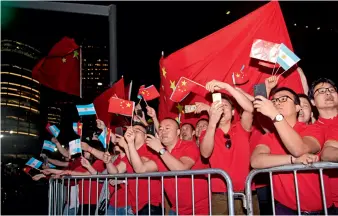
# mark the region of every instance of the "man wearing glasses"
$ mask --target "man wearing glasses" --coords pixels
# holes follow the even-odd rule
[[[320,78],[312,83],[311,90],[310,88],[309,94],[312,104],[318,109],[319,115],[318,119],[307,131],[308,134],[315,134],[307,142],[315,143],[318,145],[324,145],[323,149],[321,153],[321,160],[325,161],[338,162],[338,136],[335,134],[338,134],[338,97],[337,88],[335,84],[332,80],[325,78]],[[329,170],[330,181],[330,185],[332,194],[332,198],[337,212],[338,204],[338,170]],[[336,137],[334,140],[334,135]]]
[[[218,168],[223,170],[229,174],[233,183],[234,191],[239,192],[244,190],[246,177],[251,169],[249,164],[250,154],[249,137],[253,120],[253,107],[251,101],[239,91],[227,83],[214,80],[206,83],[206,89],[211,92],[225,90],[232,96],[243,109],[240,122],[232,123],[232,119],[235,111],[231,100],[224,94],[222,94],[222,100],[213,102],[209,111],[209,123],[206,130],[201,133],[200,140],[200,151],[202,156],[209,159],[210,168]],[[212,192],[212,211],[213,215],[225,215],[229,214],[226,194],[227,190],[225,182],[217,176],[212,176],[211,182]],[[235,215],[243,215],[245,214],[241,200],[235,199]],[[257,194],[254,197],[254,205],[258,206]],[[254,214],[260,214],[255,210]]]
[[[297,115],[300,110],[300,101],[298,96],[293,90],[283,87],[272,92],[272,97],[271,101],[261,96],[256,96],[253,104],[257,111],[270,118],[273,123],[275,128],[274,132],[268,133],[262,136],[255,148],[251,156],[251,166],[254,168],[267,168],[290,164],[310,164],[319,160],[317,154],[321,149],[321,145],[317,143],[310,143],[306,140],[312,140],[312,137],[304,136],[306,129],[306,124],[297,121]],[[305,173],[299,172],[297,176],[298,188],[299,192],[300,208],[302,214],[321,214],[323,209],[319,177],[318,173],[309,172]],[[294,177],[292,173],[278,173],[273,175],[273,184],[275,203],[275,211],[277,215],[292,215],[297,214],[297,202],[295,188]],[[326,187],[327,208],[332,205],[332,201],[330,193]],[[324,176],[324,185],[328,180],[328,176]]]

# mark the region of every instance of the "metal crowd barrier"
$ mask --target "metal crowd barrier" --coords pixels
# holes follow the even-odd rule
[[[272,204],[273,215],[275,215],[274,189],[273,188],[272,173],[279,172],[277,173],[286,172],[293,172],[296,191],[297,209],[299,215],[301,215],[300,203],[298,187],[297,174],[298,171],[319,170],[320,180],[321,192],[325,215],[328,215],[326,204],[325,191],[323,179],[323,169],[338,169],[338,163],[323,162],[319,162],[309,165],[289,165],[274,167],[266,169],[255,169],[250,172],[246,180],[245,190],[246,194],[247,202],[247,215],[253,215],[252,193],[251,189],[252,181],[257,174],[264,173],[269,173],[270,184]]]
[[[211,175],[218,175],[225,179],[227,190],[229,215],[234,215],[234,195],[232,182],[229,175],[221,169],[204,169],[202,170],[175,171],[167,172],[159,172],[136,174],[137,173],[129,174],[101,175],[81,176],[65,176],[61,179],[50,179],[49,184],[49,215],[63,215],[65,203],[65,197],[67,197],[68,209],[66,213],[68,216],[69,211],[70,184],[73,180],[76,186],[82,180],[82,188],[76,188],[76,195],[79,189],[83,191],[83,180],[89,180],[89,194],[91,190],[91,181],[96,179],[96,187],[98,190],[99,181],[104,182],[105,184],[105,191],[108,191],[108,183],[111,178],[116,181],[121,179],[126,182],[125,191],[126,196],[125,201],[127,204],[128,196],[127,188],[128,186],[128,179],[136,179],[136,216],[138,212],[138,179],[148,178],[148,202],[150,203],[150,182],[151,178],[161,178],[162,215],[165,215],[164,204],[164,178],[169,177],[175,177],[176,201],[176,206],[178,206],[179,199],[177,195],[178,194],[177,179],[181,177],[185,177],[190,176],[192,183],[192,189],[194,188],[194,180],[196,175],[203,176],[207,175],[208,189],[209,215],[212,215],[211,205],[212,207],[211,198],[212,195],[211,190]],[[195,215],[194,190],[192,190],[192,215]],[[108,193],[105,193],[106,202],[105,203],[105,211],[107,214],[107,209],[109,204]],[[99,205],[99,192],[97,191],[96,195],[97,205]],[[75,211],[75,215],[77,212],[77,204],[78,200],[76,198]],[[83,204],[79,212],[83,215]],[[115,193],[115,205],[117,201],[116,197],[117,193]],[[90,204],[88,207],[88,212],[90,212]],[[175,214],[179,215],[178,209]],[[67,182],[67,187],[65,187],[65,182]],[[117,190],[117,185],[115,185],[115,190]],[[149,206],[149,216],[150,214],[150,205]],[[83,196],[79,198],[83,200]],[[90,193],[88,197],[92,196]]]

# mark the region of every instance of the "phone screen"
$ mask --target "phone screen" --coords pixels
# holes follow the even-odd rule
[[[263,97],[267,98],[267,96],[266,87],[264,83],[261,83],[254,86],[254,95],[255,97],[259,95],[263,96]]]
[[[152,124],[148,126],[147,129],[147,134],[149,134],[155,136],[155,129],[154,124]]]
[[[136,111],[136,115],[140,117],[143,117],[143,114],[141,109],[137,110]]]
[[[123,128],[122,127],[119,127],[115,128],[115,134],[117,134],[121,136],[123,136]]]
[[[213,93],[212,96],[213,102],[217,101],[221,101],[222,100],[221,93]]]

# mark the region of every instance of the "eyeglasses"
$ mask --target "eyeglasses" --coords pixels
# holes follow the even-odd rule
[[[288,99],[293,100],[291,101],[295,102],[292,98],[286,95],[284,96],[282,96],[278,98],[275,98],[271,100],[273,104],[276,104],[277,102],[282,103],[286,102]]]
[[[328,92],[333,93],[337,91],[336,87],[331,87],[327,88],[318,88],[314,93],[314,95],[317,91],[319,94],[325,94],[328,90]]]
[[[226,148],[230,149],[232,144],[230,137],[230,135],[228,134],[224,134],[224,137],[226,140],[225,144]]]

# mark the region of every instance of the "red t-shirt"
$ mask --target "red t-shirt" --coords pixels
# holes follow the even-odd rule
[[[313,127],[308,127],[312,129],[311,130],[308,134],[313,131],[319,131],[316,135],[312,136],[317,139],[321,145],[324,145],[327,140],[337,140],[338,142],[338,116],[337,116],[330,119],[326,119],[319,117],[318,121],[316,121],[313,125]],[[331,170],[325,170],[325,174],[326,173],[329,175],[330,179],[329,179],[331,190],[332,198],[335,205],[336,206],[338,206],[338,171],[334,169],[329,169]]]
[[[99,200],[100,195],[102,187],[102,183],[97,183],[95,176],[95,175],[92,176],[94,177],[91,181],[88,179],[83,181],[80,179],[77,180],[79,188],[79,203],[82,204],[97,204],[97,200]],[[92,165],[94,169],[98,171],[99,173],[103,171],[105,168],[104,162],[100,160],[96,160]],[[74,171],[81,172],[85,172],[89,171],[84,167],[80,166],[77,166]],[[82,184],[83,186],[83,194],[82,191]],[[82,193],[83,195],[83,201],[82,198]]]
[[[78,157],[73,159],[68,162],[68,166],[63,169],[63,170],[67,170],[74,171],[76,168],[81,167],[82,167],[81,162],[81,157]],[[70,179],[69,181],[69,185],[71,186],[75,186],[75,181],[74,179]],[[65,184],[63,185],[68,186],[68,180],[65,180]]]
[[[246,131],[242,126],[240,122],[238,122],[232,125],[228,133],[230,135],[231,143],[231,147],[228,149],[226,146],[226,140],[224,132],[219,128],[216,129],[214,137],[214,148],[212,153],[209,159],[209,163],[211,168],[218,168],[223,170],[228,173],[232,180],[234,191],[244,191],[246,178],[250,171],[250,146],[249,142],[250,132]],[[227,192],[226,184],[224,180],[221,176],[212,176],[211,184],[212,182],[212,192]],[[200,140],[202,141],[207,131],[203,131],[201,135]]]
[[[259,141],[263,135],[264,135],[260,129],[254,126],[251,133],[249,143],[250,141],[250,154],[251,156],[255,148],[259,143]],[[269,183],[269,177],[267,173],[261,173],[263,174],[258,174],[253,180],[252,190],[253,189],[264,187],[268,185]]]
[[[138,178],[138,196],[136,196],[136,178],[128,179],[128,198],[131,204],[132,209],[135,214],[136,212],[136,197],[138,201],[138,212],[149,202],[148,195],[148,178]],[[155,206],[159,206],[162,200],[161,193],[161,183],[159,178],[150,178],[150,204]],[[140,157],[145,157],[150,160],[154,160],[155,155],[151,151],[144,143],[137,151]],[[127,157],[125,157],[120,160],[126,164],[127,173],[135,173],[132,166],[129,161]]]
[[[297,173],[298,184],[300,201],[300,207],[302,211],[317,211],[323,209],[322,200],[319,177],[319,173],[316,171],[304,171]],[[296,195],[295,190],[294,177],[293,173],[284,173],[278,174],[273,174],[274,196],[277,201],[286,206],[294,210],[297,210]],[[288,154],[285,149],[283,144],[279,141],[279,137],[276,137],[275,133],[269,133],[262,136],[259,143],[268,146],[271,154],[282,155]],[[303,133],[306,129],[306,125],[303,123],[297,122],[293,129],[303,137]],[[326,193],[326,198],[328,207],[332,205],[332,201],[330,193]],[[325,191],[330,191],[328,183],[328,176],[324,175]]]
[[[126,206],[126,188],[124,183],[118,184],[116,187],[115,185],[113,186],[109,183],[110,198],[109,203],[112,206],[118,208],[122,208]],[[121,161],[121,156],[119,155],[113,163],[114,166],[117,166]],[[129,197],[127,201],[127,206],[131,205],[130,204]],[[115,191],[115,186],[117,189],[117,194]],[[112,178],[113,181],[116,181],[114,180],[116,179]],[[116,201],[116,206],[115,203],[115,199]],[[124,157],[126,157],[125,155]],[[120,180],[122,180],[121,178]],[[109,197],[108,198],[109,200]]]
[[[178,177],[177,180],[178,202],[178,206],[176,206],[176,198],[175,181],[175,177],[168,177],[164,178],[164,183],[165,191],[168,196],[168,198],[172,205],[173,210],[180,215],[192,215],[192,183],[190,175],[189,177]],[[205,165],[202,164],[199,150],[196,144],[191,141],[187,141],[179,140],[174,147],[170,153],[174,157],[177,159],[184,157],[188,157],[195,161],[195,165],[190,169],[192,170],[205,169]],[[195,214],[198,215],[207,215],[209,207],[208,198],[208,185],[205,176],[199,176],[195,175],[194,178],[194,192]],[[156,163],[158,167],[158,172],[163,172],[170,171],[164,163],[161,158],[157,157]]]

